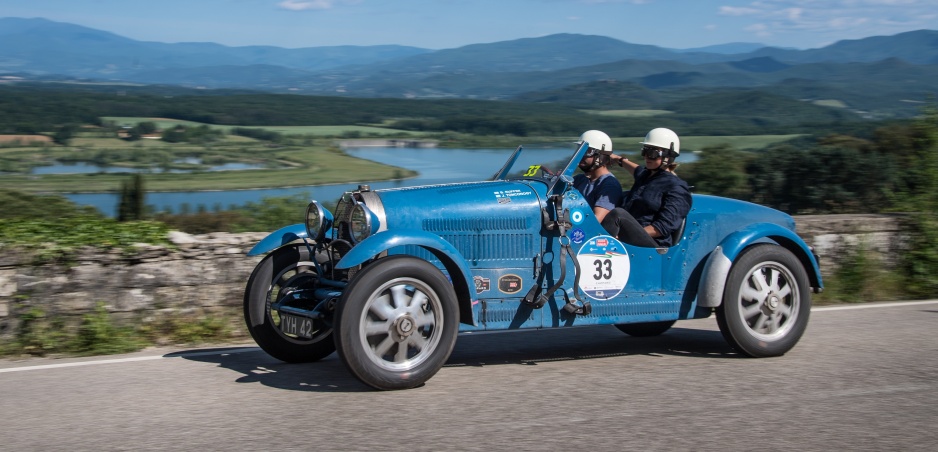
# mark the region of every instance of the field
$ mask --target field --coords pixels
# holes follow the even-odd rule
[[[141,122],[154,122],[160,130],[167,129],[179,125],[194,127],[205,125],[213,129],[221,130],[227,133],[232,129],[238,127],[262,129],[287,135],[298,135],[324,137],[346,136],[353,134],[364,136],[420,136],[425,134],[416,132],[377,127],[350,125],[336,126],[238,126],[206,124],[190,121],[159,118],[124,117],[103,117],[102,120],[109,121],[121,126],[133,126]]]
[[[42,135],[0,135],[0,145],[19,143],[52,143],[53,140],[50,137]]]
[[[287,187],[350,182],[361,180],[385,180],[411,177],[412,171],[353,158],[343,153],[337,146],[336,140],[349,137],[408,136],[406,131],[363,126],[255,127],[282,133],[289,138],[280,144],[227,134],[207,143],[169,143],[156,139],[143,139],[131,142],[107,136],[104,131],[89,130],[81,132],[66,146],[44,144],[0,147],[0,188],[47,193],[116,192],[128,178],[128,173],[103,172],[78,174],[29,174],[29,168],[63,162],[85,162],[103,167],[123,167],[146,171],[146,188],[151,191],[189,191]],[[525,137],[447,134],[440,147],[463,148],[513,148],[520,144],[543,143],[572,143],[577,137]],[[793,138],[798,135],[761,135],[757,136],[682,136],[682,149],[686,152],[698,151],[709,146],[725,144],[740,150],[758,149]],[[199,123],[156,118],[106,117],[106,121],[131,126],[144,121],[153,121],[162,131],[180,124],[189,127],[204,125]],[[245,163],[264,168],[238,171],[206,171],[207,165],[185,163],[192,158],[212,164]],[[641,137],[614,138],[616,152],[631,154],[639,152]],[[230,131],[232,126],[208,125],[214,129]],[[413,137],[441,138],[413,132]],[[187,170],[179,174],[163,170]]]

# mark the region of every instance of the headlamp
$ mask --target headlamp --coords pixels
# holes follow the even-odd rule
[[[332,214],[317,201],[313,200],[309,204],[306,211],[305,224],[308,236],[312,239],[318,241],[324,238],[326,231],[332,228],[334,220]]]
[[[379,221],[376,215],[361,202],[356,202],[351,211],[349,218],[349,230],[352,240],[356,243],[360,242],[376,232],[380,227]]]

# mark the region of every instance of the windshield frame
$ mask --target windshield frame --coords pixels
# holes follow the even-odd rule
[[[572,179],[580,161],[586,153],[590,145],[586,142],[579,142],[570,156],[563,165],[561,170],[554,173],[549,173],[552,179],[556,179],[559,175],[561,179]],[[542,179],[534,176],[509,177],[514,169],[515,173],[519,170],[515,167],[525,149],[523,145],[519,145],[513,153],[509,157],[506,162],[493,176],[490,180],[508,180],[519,179],[523,180]],[[531,169],[547,169],[539,166],[532,166]],[[551,185],[556,183],[552,181]]]

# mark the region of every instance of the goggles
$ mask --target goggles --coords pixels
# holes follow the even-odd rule
[[[584,155],[583,159],[584,158],[594,157],[598,155],[602,152],[600,149],[589,147]]]
[[[662,149],[657,147],[651,146],[645,146],[642,148],[641,155],[644,157],[654,159],[662,158],[666,150],[667,149]]]

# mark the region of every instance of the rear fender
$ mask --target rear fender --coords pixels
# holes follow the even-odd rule
[[[284,227],[273,232],[259,242],[248,252],[248,256],[253,256],[267,253],[296,240],[308,238],[308,234],[305,225],[301,223]]]
[[[728,236],[711,252],[704,266],[698,289],[698,307],[717,307],[722,303],[723,295],[727,278],[734,261],[744,249],[756,243],[765,242],[773,242],[791,251],[801,262],[805,269],[812,287],[819,291],[823,286],[818,263],[810,247],[796,234],[792,231],[779,225],[766,223],[751,225]]]
[[[337,264],[336,268],[343,269],[359,265],[379,254],[395,247],[414,245],[422,247],[438,258],[446,269],[453,284],[459,303],[462,323],[476,325],[476,320],[473,315],[470,288],[474,287],[471,271],[467,263],[453,245],[437,235],[425,231],[412,229],[396,229],[392,231],[382,231],[368,238],[354,246]]]

